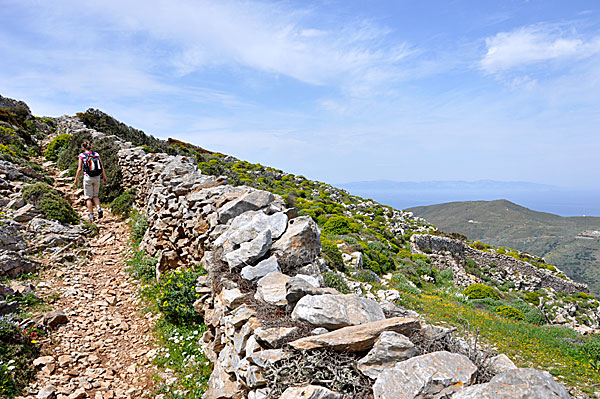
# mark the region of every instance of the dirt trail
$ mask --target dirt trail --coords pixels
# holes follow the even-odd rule
[[[28,389],[29,395],[23,398],[46,398],[69,399],[92,398],[96,399],[133,398],[148,396],[152,383],[151,376],[157,369],[150,363],[153,355],[151,329],[155,321],[155,316],[138,312],[141,307],[135,296],[137,285],[126,272],[125,260],[128,250],[129,233],[125,223],[105,209],[104,218],[96,222],[100,232],[97,236],[88,240],[87,245],[89,249],[87,259],[79,259],[71,264],[54,264],[44,270],[37,288],[41,296],[53,295],[58,298],[52,305],[55,310],[64,310],[69,321],[52,332],[50,337],[42,341],[44,357],[37,360],[41,369],[35,382]],[[79,204],[84,204],[72,188],[72,179],[57,177],[56,187],[65,193],[65,197],[71,200],[79,199]],[[85,207],[73,206],[83,218],[88,216]]]

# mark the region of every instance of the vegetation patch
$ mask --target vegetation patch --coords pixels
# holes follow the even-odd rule
[[[44,214],[46,218],[56,220],[62,223],[77,224],[80,220],[79,215],[75,212],[70,203],[64,198],[60,192],[49,185],[42,182],[27,186],[22,191],[23,197],[27,202],[32,204]]]
[[[112,201],[110,205],[112,214],[121,215],[127,218],[135,203],[136,195],[137,194],[136,189],[129,189],[119,196]]]
[[[39,332],[23,330],[19,327],[19,320],[10,315],[5,316],[0,316],[0,397],[10,398],[22,393],[24,388],[35,376],[35,370],[32,364],[34,359],[39,356],[39,347],[36,339]]]
[[[49,143],[47,148],[44,154],[46,160],[52,161],[56,161],[61,151],[65,150],[69,146],[69,142],[71,138],[71,134],[61,134],[56,137]]]
[[[499,315],[506,318],[516,320],[522,320],[526,317],[525,316],[522,311],[519,310],[513,307],[503,305],[496,308],[495,312]]]
[[[339,292],[343,294],[348,294],[352,292],[346,283],[343,277],[333,272],[327,272],[323,275],[326,286],[336,289]]]
[[[500,299],[500,296],[497,291],[493,288],[489,286],[482,284],[477,283],[471,285],[464,290],[464,294],[470,299],[482,299],[487,298],[496,299]]]

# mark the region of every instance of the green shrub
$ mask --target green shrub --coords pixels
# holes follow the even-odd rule
[[[200,295],[195,292],[196,281],[200,273],[189,270],[180,270],[170,271],[161,276],[161,282],[158,283],[157,302],[158,307],[168,320],[176,324],[182,325],[188,323],[203,322],[200,314],[194,310],[193,305]]]
[[[530,308],[527,312],[523,313],[525,314],[525,321],[531,324],[538,325],[543,325],[547,323],[547,322],[541,311],[537,308]]]
[[[437,274],[436,281],[440,284],[442,285],[453,282],[453,270],[451,269],[445,269],[440,271],[439,270],[438,276]]]
[[[464,295],[471,299],[483,299],[485,298],[500,299],[500,296],[497,291],[493,288],[489,286],[482,284],[477,283],[471,285],[464,290]]]
[[[400,291],[403,291],[415,295],[420,295],[421,291],[417,288],[410,284],[410,283],[406,276],[403,273],[399,272],[393,274],[390,283],[391,287]]]
[[[44,154],[46,160],[52,161],[56,161],[60,152],[68,147],[71,136],[70,134],[61,134],[56,137],[49,143],[47,148]]]
[[[32,364],[34,359],[39,355],[39,350],[36,339],[38,332],[23,330],[18,326],[18,320],[10,315],[5,316],[0,316],[0,397],[5,398],[13,397],[21,393],[30,380],[35,377],[35,369]]]
[[[345,268],[341,251],[339,249],[335,243],[329,240],[322,236],[321,238],[322,244],[322,255],[326,262],[329,267],[333,269],[338,270],[344,272]]]
[[[509,306],[499,306],[496,310],[496,314],[497,314],[503,317],[514,320],[523,320],[526,316],[519,310]]]
[[[379,277],[376,273],[371,270],[363,269],[356,271],[353,275],[353,277],[357,280],[362,282],[374,284],[374,283],[378,283],[381,281]]]
[[[32,204],[44,214],[46,218],[56,220],[62,223],[67,223],[74,224],[78,223],[80,219],[78,214],[74,211],[71,205],[62,195],[62,193],[45,183],[38,183],[24,187],[22,192],[24,200]]]
[[[331,272],[326,272],[323,276],[326,286],[336,289],[339,292],[343,294],[348,294],[352,292],[341,275]]]
[[[351,225],[352,221],[348,218],[343,216],[335,216],[328,219],[325,223],[323,227],[323,232],[327,234],[336,235],[345,235],[350,233],[355,232]]]
[[[139,280],[143,283],[148,284],[154,282],[156,279],[156,270],[157,258],[151,257],[146,255],[145,250],[134,251],[132,258],[126,262],[128,266],[127,270],[134,278]]]
[[[538,292],[526,292],[525,295],[525,301],[526,301],[535,305],[537,305],[539,304],[539,300],[542,296],[543,295]]]
[[[135,202],[136,196],[136,189],[131,189],[126,191],[122,194],[113,200],[110,205],[112,213],[118,215],[122,215],[127,218]]]
[[[133,245],[138,246],[148,228],[148,224],[146,216],[136,211],[131,214],[131,217],[129,221],[129,225],[131,230],[131,237]]]

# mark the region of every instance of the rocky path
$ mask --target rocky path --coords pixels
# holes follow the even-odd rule
[[[61,309],[68,319],[41,342],[43,355],[35,361],[39,369],[37,380],[28,389],[27,399],[38,398],[76,399],[87,398],[101,399],[149,397],[152,380],[151,376],[157,369],[150,363],[155,352],[152,348],[151,326],[155,323],[155,315],[139,313],[141,306],[135,296],[137,282],[131,280],[125,269],[125,260],[128,250],[129,233],[126,224],[105,210],[105,216],[97,224],[100,230],[98,236],[88,240],[88,256],[69,264],[55,264],[44,271],[37,289],[40,295],[59,297],[53,305],[57,313],[57,323],[65,321]],[[57,188],[65,192],[67,198],[75,198],[68,178],[58,178]],[[82,208],[80,212],[82,216],[87,212]]]

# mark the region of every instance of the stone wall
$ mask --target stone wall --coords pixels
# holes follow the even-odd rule
[[[559,277],[560,270],[552,271],[537,267],[531,264],[506,255],[478,250],[470,247],[463,242],[459,240],[433,235],[412,235],[411,240],[411,251],[426,254],[432,258],[436,264],[442,268],[454,267],[462,268],[460,281],[456,281],[457,285],[464,286],[480,281],[476,277],[464,278],[464,264],[466,259],[473,259],[481,268],[489,269],[490,276],[500,282],[509,281],[515,284],[515,288],[520,290],[533,291],[542,288],[551,288],[559,292],[573,293],[578,292],[588,292],[589,290],[586,284],[576,282],[567,277]]]

